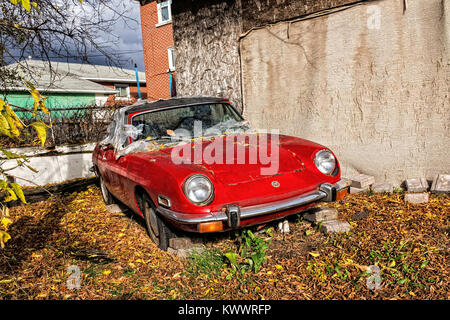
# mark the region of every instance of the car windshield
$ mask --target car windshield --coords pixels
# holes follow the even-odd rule
[[[161,139],[188,138],[193,138],[203,136],[214,136],[227,133],[240,132],[249,129],[248,125],[238,113],[229,104],[223,103],[215,103],[173,108],[157,111],[150,111],[141,113],[133,116],[131,124],[135,127],[139,129],[140,133],[132,140],[135,141],[143,139],[157,140]]]

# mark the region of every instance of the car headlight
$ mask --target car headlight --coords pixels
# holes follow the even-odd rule
[[[197,205],[207,205],[212,201],[214,192],[212,182],[205,176],[200,174],[196,174],[191,176],[185,181],[184,186],[184,192],[187,198],[193,203]]]
[[[314,162],[319,171],[327,175],[331,175],[333,172],[336,166],[336,160],[334,156],[330,151],[326,150],[321,150],[315,155]]]

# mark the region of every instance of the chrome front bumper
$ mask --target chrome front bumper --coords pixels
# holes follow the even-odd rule
[[[228,222],[228,227],[234,227],[239,226],[240,220],[269,214],[279,212],[306,205],[314,202],[323,201],[335,201],[337,192],[345,188],[344,184],[340,181],[333,185],[327,183],[320,185],[318,189],[312,192],[298,196],[268,203],[245,207],[240,207],[233,205],[225,207],[223,211],[208,213],[201,215],[196,213],[194,219],[193,214],[176,212],[167,208],[160,206],[156,209],[160,214],[166,218],[182,224],[197,224],[202,223],[223,221]]]

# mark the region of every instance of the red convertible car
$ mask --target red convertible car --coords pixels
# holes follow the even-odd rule
[[[143,102],[117,110],[104,140],[97,145],[93,153],[94,170],[99,177],[104,203],[111,204],[118,200],[145,219],[149,236],[163,251],[168,248],[169,240],[180,231],[199,233],[221,232],[246,226],[265,223],[298,213],[323,201],[334,201],[341,198],[347,190],[340,180],[340,167],[335,155],[324,146],[299,138],[253,130],[229,101],[219,98],[193,97]]]

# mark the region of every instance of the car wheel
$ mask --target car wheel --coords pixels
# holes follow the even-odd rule
[[[148,234],[154,243],[162,250],[166,251],[168,248],[170,239],[176,237],[175,233],[171,230],[164,220],[157,215],[156,210],[151,200],[147,194],[143,194],[143,199],[144,215]]]
[[[99,178],[102,197],[106,205],[108,205],[115,204],[116,202],[113,195],[110,193],[106,186],[102,177],[100,176]]]

